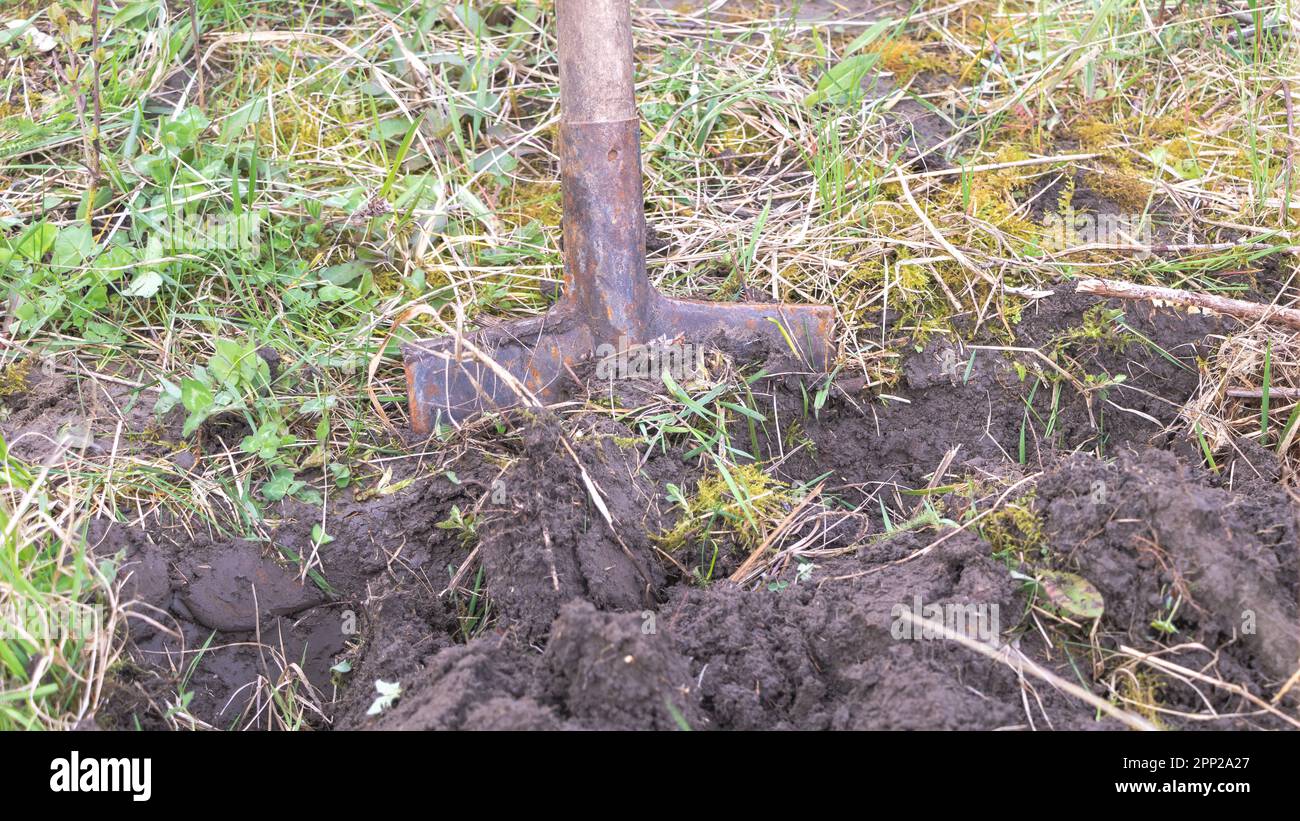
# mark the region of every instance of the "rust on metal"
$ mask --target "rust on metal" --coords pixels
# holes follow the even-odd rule
[[[563,202],[564,284],[561,299],[543,316],[501,324],[467,335],[475,346],[544,401],[555,399],[574,365],[604,343],[644,344],[660,337],[706,339],[720,332],[769,338],[783,346],[793,346],[810,371],[826,371],[832,356],[831,333],[834,313],[830,306],[785,304],[719,303],[665,297],[654,288],[646,272],[644,219],[638,121],[632,96],[629,0],[582,0],[578,14],[568,10],[575,0],[560,0],[559,12],[562,118],[559,146]],[[476,356],[470,356],[456,336],[412,342],[403,348],[413,431],[423,434],[432,430],[439,418],[457,421],[483,411],[508,407],[520,401],[512,389]]]

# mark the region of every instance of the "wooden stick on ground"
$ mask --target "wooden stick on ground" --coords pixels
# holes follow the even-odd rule
[[[1226,390],[1226,395],[1233,398],[1256,399],[1263,399],[1263,390],[1259,388],[1249,389],[1240,389],[1235,388]],[[1271,397],[1286,400],[1295,400],[1300,399],[1300,389],[1292,388],[1272,387],[1269,392]]]
[[[1149,286],[1104,279],[1085,279],[1078,282],[1076,288],[1077,293],[1133,300],[1160,301],[1182,306],[1206,309],[1245,320],[1273,322],[1300,329],[1300,310],[1163,287]]]

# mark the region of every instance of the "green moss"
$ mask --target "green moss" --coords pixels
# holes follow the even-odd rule
[[[784,431],[784,439],[787,449],[794,448],[803,448],[811,458],[816,459],[818,455],[818,451],[816,443],[807,433],[799,419],[793,419],[786,427]]]
[[[16,361],[0,369],[0,399],[16,396],[26,393],[29,387],[29,377],[33,362],[33,357],[29,357]]]
[[[720,469],[699,480],[694,496],[679,500],[681,515],[672,529],[651,538],[666,550],[673,551],[688,545],[714,541],[722,535],[744,548],[751,549],[760,543],[766,531],[766,523],[783,512],[793,497],[790,487],[770,476],[757,463],[727,468],[725,476]]]
[[[1136,128],[1143,129],[1147,135],[1159,139],[1168,139],[1173,137],[1186,135],[1187,122],[1186,118],[1170,115],[1165,115],[1154,119],[1142,121],[1140,117],[1134,125]]]
[[[1105,303],[1099,303],[1085,311],[1081,327],[1068,330],[1057,344],[1062,347],[1072,347],[1089,346],[1103,347],[1116,352],[1123,352],[1137,337],[1118,321],[1123,315],[1123,310],[1108,308]]]
[[[1142,212],[1146,207],[1150,192],[1149,186],[1137,177],[1117,171],[1088,172],[1084,177],[1084,184],[1098,196],[1112,201],[1127,211]]]
[[[986,518],[981,530],[984,539],[990,543],[995,557],[1022,565],[1034,563],[1046,554],[1047,540],[1040,515],[1036,509],[1034,495],[1030,493],[1014,501]]]
[[[877,293],[883,286],[885,279],[885,267],[881,258],[876,257],[856,265],[833,283],[832,293],[842,321],[852,327],[867,330],[873,329],[878,318],[879,306],[872,304],[869,299],[863,299],[864,295]]]
[[[502,203],[501,215],[504,222],[516,227],[535,221],[545,226],[559,226],[562,213],[560,184],[552,181],[538,181],[516,184],[510,188]]]
[[[1010,230],[1018,205],[1012,197],[1013,192],[1024,188],[1029,184],[1030,178],[1025,167],[1007,167],[969,175],[968,180],[956,182],[952,193],[961,198],[968,212],[1004,230]],[[1032,155],[1022,146],[1012,142],[1002,146],[992,159],[992,163],[1005,163],[1027,160]]]
[[[148,446],[155,446],[178,453],[185,450],[191,450],[184,441],[178,442],[170,439],[168,429],[160,419],[152,417],[139,431],[125,431],[124,435],[128,440]]]
[[[1073,125],[1070,130],[1071,134],[1078,140],[1081,148],[1085,151],[1103,153],[1112,150],[1121,135],[1121,130],[1116,125],[1093,118],[1084,118]]]
[[[1073,210],[1073,199],[1076,188],[1076,178],[1069,175],[1062,186],[1062,190],[1058,196],[1057,204],[1058,212],[1063,213]]]
[[[1165,728],[1159,708],[1164,683],[1159,676],[1145,670],[1137,669],[1117,676],[1119,693],[1124,700],[1125,708],[1137,713],[1161,729]]]
[[[921,73],[955,74],[959,69],[957,62],[946,51],[926,50],[923,43],[909,37],[899,37],[892,39],[879,41],[868,49],[869,53],[877,53],[880,66],[895,75],[899,83],[905,83]]]

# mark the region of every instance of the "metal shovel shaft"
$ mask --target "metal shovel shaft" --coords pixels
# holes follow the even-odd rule
[[[647,276],[645,262],[645,228],[637,110],[634,101],[632,35],[628,0],[561,0],[557,5],[561,105],[560,158],[564,221],[563,228],[565,274],[563,298],[587,321],[596,337],[611,341],[621,334],[634,339],[643,339],[657,294]]]

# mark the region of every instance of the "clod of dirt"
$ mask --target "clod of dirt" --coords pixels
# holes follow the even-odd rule
[[[803,479],[831,471],[831,482],[854,484],[894,480],[917,487],[954,446],[962,447],[953,465],[976,464],[1004,473],[1019,471],[1022,453],[1025,466],[1044,470],[1061,454],[1080,449],[1110,453],[1127,443],[1165,442],[1164,430],[1177,422],[1179,408],[1198,385],[1197,357],[1209,356],[1206,335],[1224,330],[1224,319],[1074,295],[1065,284],[1054,296],[1031,303],[1016,328],[1018,346],[1050,350],[1063,343],[1076,381],[1088,374],[1103,379],[1124,379],[1085,397],[1071,384],[1064,384],[1058,397],[1049,383],[1041,382],[1035,391],[1036,370],[1055,378],[1061,375],[1035,356],[991,348],[961,349],[944,338],[935,339],[902,363],[903,380],[888,392],[904,400],[833,402],[802,426],[815,447],[805,448],[783,463],[784,473]],[[1091,340],[1069,334],[1082,330],[1098,307],[1124,309],[1125,331],[1112,324],[1109,339]],[[786,414],[798,413],[801,400],[796,390]],[[1032,393],[1032,413],[1025,412]],[[766,452],[777,451],[765,442]]]
[[[927,605],[995,608],[1009,620],[1016,614],[1015,588],[1004,569],[988,557],[976,539],[959,536],[925,557],[893,567],[883,563],[868,549],[864,557],[835,564],[822,583],[797,584],[778,592],[719,585],[709,590],[687,589],[661,611],[662,625],[677,638],[699,679],[703,707],[719,728],[738,729],[994,728],[1018,723],[1013,699],[1004,698],[1016,688],[1013,674],[949,643],[900,638],[896,606],[913,610],[919,601]],[[912,534],[895,538],[901,550],[919,546]]]
[[[320,508],[298,502],[284,502],[268,542],[198,537],[160,517],[152,517],[144,528],[98,519],[91,522],[89,541],[97,556],[120,556],[123,601],[144,618],[129,618],[131,678],[156,701],[176,701],[176,679],[186,675],[190,713],[217,726],[240,726],[259,677],[275,679],[290,664],[299,664],[316,689],[332,691],[331,665],[364,640],[365,658],[353,658],[358,676],[399,677],[416,670],[427,655],[450,644],[458,628],[453,607],[437,595],[469,549],[438,525],[453,503],[469,509],[495,468],[487,463],[462,467],[457,485],[440,475],[417,478],[405,491],[359,502],[346,497],[334,499],[327,527],[334,540],[314,548],[312,529],[320,520]],[[134,705],[141,695],[118,688],[118,703],[106,705],[105,714],[126,716],[127,725],[144,718]],[[332,592],[301,576],[300,563],[316,553],[316,570]]]
[[[25,368],[24,390],[0,397],[0,433],[5,439],[11,454],[30,463],[46,463],[65,454],[103,458],[115,449],[140,455],[162,456],[170,453],[180,433],[182,411],[175,411],[160,421],[153,413],[153,397],[119,384],[91,379],[77,380],[55,369],[53,361],[41,359]]]
[[[479,637],[466,646],[449,647],[433,657],[426,671],[413,681],[397,706],[361,726],[389,729],[669,729],[684,723],[699,727],[705,722],[692,687],[688,662],[675,651],[669,638],[646,632],[640,615],[601,613],[588,602],[574,601],[565,605],[550,628],[550,643],[540,656],[510,636]]]
[[[618,446],[614,434],[597,432],[575,443],[576,461],[562,445],[559,425],[541,421],[524,429],[524,454],[500,480],[510,507],[483,527],[481,550],[490,596],[501,613],[527,638],[544,635],[564,602],[579,597],[602,609],[639,610],[653,602],[653,595],[663,583],[664,573],[649,543],[649,534],[658,529],[654,494],[662,492],[640,475],[638,451]],[[608,524],[592,497],[598,493],[617,527]]]
[[[376,719],[345,717],[343,725],[391,729],[514,728],[662,729],[676,727],[739,729],[916,728],[991,728],[1025,726],[1020,680],[1013,671],[949,642],[924,640],[900,632],[898,607],[936,606],[968,614],[967,633],[999,629],[978,616],[1001,612],[1009,622],[1024,608],[1005,567],[988,557],[985,544],[965,534],[910,562],[891,566],[886,559],[863,556],[834,563],[822,584],[800,584],[779,592],[741,589],[723,582],[709,589],[681,588],[654,614],[600,612],[587,602],[568,602],[550,628],[548,646],[540,656],[509,634],[480,637],[466,646],[445,649],[431,659],[425,672],[407,683],[402,702]],[[1039,695],[1051,727],[1098,726],[1091,710],[1047,690]],[[915,534],[903,534],[886,554],[909,553],[921,545]]]
[[[1114,464],[1080,457],[1066,459],[1044,476],[1037,488],[1053,550],[1079,565],[1081,573],[1098,587],[1107,601],[1106,625],[1138,641],[1159,637],[1150,624],[1170,610],[1172,600],[1182,599],[1174,624],[1210,648],[1228,644],[1228,652],[1259,671],[1259,683],[1279,685],[1300,665],[1300,571],[1295,508],[1284,490],[1257,488],[1249,495],[1204,485],[1168,453],[1149,451],[1123,454]]]
[[[370,702],[364,691],[360,700],[350,700],[340,724],[345,727],[387,729],[422,729],[433,730],[471,728],[516,729],[557,729],[562,722],[551,710],[526,695],[532,672],[537,663],[536,653],[518,645],[512,638],[486,635],[467,644],[445,648],[431,658],[423,669],[411,675],[397,677],[404,689],[402,697],[394,707],[373,718],[365,714]]]
[[[229,632],[255,630],[259,617],[292,615],[323,603],[326,596],[285,567],[263,554],[258,544],[242,540],[234,540],[223,545],[221,550],[201,559],[191,555],[184,557],[180,572],[181,579],[178,595],[180,601],[196,622],[212,629]]]
[[[688,662],[672,648],[667,639],[650,631],[649,615],[600,613],[586,601],[566,604],[551,629],[549,642],[542,660],[543,673],[536,690],[543,701],[563,705],[566,713],[583,726],[617,729],[671,729],[677,726],[701,726],[704,720],[700,712]]]

